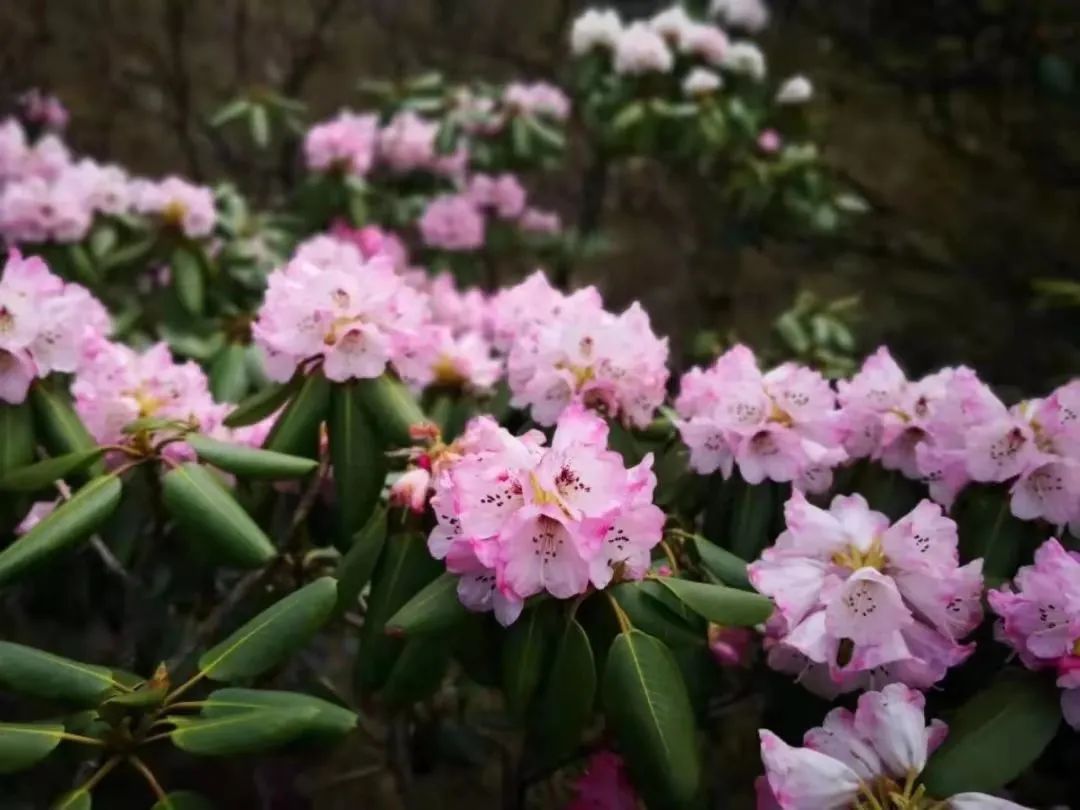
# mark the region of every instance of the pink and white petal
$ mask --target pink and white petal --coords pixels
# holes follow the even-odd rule
[[[884,532],[889,525],[889,520],[885,515],[870,508],[868,503],[860,494],[838,495],[832,501],[829,510],[841,527],[850,544],[864,551],[868,549],[874,540]]]
[[[861,568],[845,581],[838,594],[831,599],[826,611],[826,622],[829,634],[837,638],[850,638],[856,645],[873,643],[911,623],[912,614],[905,604],[892,579],[871,568]]]
[[[1061,695],[1061,707],[1065,721],[1075,730],[1080,731],[1080,688],[1064,689]]]
[[[500,578],[516,596],[524,598],[545,590],[557,598],[569,598],[584,592],[588,585],[588,564],[578,551],[578,544],[564,525],[550,517],[529,508],[521,511],[503,535],[503,545],[500,555]]]
[[[859,777],[847,765],[825,754],[806,748],[794,748],[767,730],[760,730],[761,752],[768,781],[778,804],[784,810],[842,810],[849,807],[859,791]]]
[[[452,469],[450,473],[456,493],[462,532],[467,536],[485,538],[499,534],[515,512],[524,505],[523,487],[516,471],[508,469],[482,457],[464,459]]]
[[[882,544],[891,568],[916,571],[940,570],[954,568],[958,561],[958,533],[956,523],[944,514],[940,505],[924,499],[914,509],[885,531],[882,537]]]
[[[690,465],[695,472],[706,475],[719,470],[725,478],[730,476],[734,461],[734,454],[726,432],[718,421],[708,417],[696,417],[688,421],[677,423],[683,441],[690,449]]]
[[[853,713],[844,708],[835,708],[827,714],[821,727],[812,728],[804,735],[804,745],[808,748],[818,751],[846,764],[866,783],[870,783],[877,779],[884,771],[882,762],[872,746],[856,731]]]
[[[792,553],[804,557],[826,560],[830,559],[836,552],[845,548],[848,543],[848,538],[841,524],[833,514],[810,503],[802,492],[795,490],[784,506],[784,513],[787,530],[777,541],[774,549],[785,554]]]
[[[390,342],[380,329],[369,325],[361,324],[349,328],[332,347],[326,351],[323,370],[327,378],[338,383],[355,378],[373,378],[382,374],[390,357]]]
[[[872,745],[891,776],[897,779],[906,779],[909,774],[922,772],[928,755],[928,735],[924,712],[925,700],[921,692],[895,682],[876,692],[867,692],[859,697],[853,725],[858,733]]]
[[[751,583],[757,591],[772,598],[791,628],[798,623],[819,603],[820,594],[829,570],[827,564],[817,560],[792,557],[761,559],[748,567],[748,575]]]

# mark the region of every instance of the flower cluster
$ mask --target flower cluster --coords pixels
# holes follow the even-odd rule
[[[636,302],[618,316],[605,310],[599,293],[591,286],[565,297],[551,288],[544,277],[534,275],[517,287],[498,294],[492,302],[495,345],[506,345],[500,333],[509,324],[515,324],[507,361],[512,403],[517,407],[529,407],[532,416],[539,424],[552,425],[572,402],[581,402],[627,424],[642,427],[649,423],[664,397],[667,378],[668,342],[654,335],[647,313]],[[523,317],[514,318],[519,307],[525,310]]]
[[[676,424],[689,449],[692,468],[703,475],[719,470],[726,479],[737,465],[742,478],[753,485],[766,480],[794,483],[797,488],[813,492],[826,491],[832,483],[832,469],[848,458],[843,446],[845,431],[832,388],[819,372],[788,362],[763,374],[751,349],[738,345],[726,352],[708,369],[692,369],[683,376],[675,406],[680,419]]]
[[[754,588],[773,599],[777,607],[766,628],[768,661],[774,669],[797,674],[809,690],[826,696],[898,681],[917,688],[929,688],[974,651],[974,645],[959,642],[982,621],[982,560],[958,565],[957,526],[933,501],[923,501],[893,526],[883,514],[871,510],[860,495],[835,497],[828,512],[811,504],[797,490],[785,506],[786,529],[748,570]]]
[[[433,556],[446,561],[447,570],[460,575],[458,595],[470,610],[493,611],[504,626],[516,620],[527,597],[544,592],[562,600],[584,593],[589,587],[604,588],[614,579],[640,578],[649,566],[651,549],[660,542],[665,515],[651,500],[656,481],[651,469],[652,455],[628,470],[618,454],[607,449],[607,427],[603,420],[579,407],[572,407],[560,417],[550,446],[545,446],[543,434],[535,430],[518,438],[484,416],[473,422],[466,435],[467,452],[436,477],[432,505],[438,522],[427,543]]]
[[[1031,669],[1053,669],[1058,675],[1057,683],[1063,690],[1061,704],[1066,721],[1074,728],[1080,730],[1080,553],[1066,551],[1057,539],[1050,538],[1036,551],[1034,564],[1020,568],[1011,584],[988,592],[989,605],[1001,619],[997,628],[1000,637],[1016,650],[1024,664]]]
[[[65,283],[50,271],[43,261],[36,257],[23,258],[17,251],[11,251],[0,277],[0,402],[19,403],[24,400],[33,380],[54,372],[71,373],[79,367],[84,342],[111,329],[107,311],[86,289],[76,284]]]
[[[59,131],[65,128],[69,119],[69,112],[59,98],[54,95],[45,93],[38,88],[32,88],[20,96],[18,100],[22,116],[26,121],[48,130]]]
[[[336,170],[362,177],[366,175],[373,166],[378,138],[378,119],[374,114],[357,114],[344,109],[333,119],[314,125],[306,134],[303,146],[308,169],[324,172]]]
[[[501,100],[508,109],[515,112],[540,117],[546,117],[558,121],[565,121],[570,115],[571,101],[559,87],[546,82],[538,81],[528,83],[518,82],[510,83],[504,88]]]
[[[205,238],[210,235],[216,223],[216,213],[213,193],[209,188],[196,185],[176,176],[171,176],[159,181],[137,180],[132,186],[133,207],[136,212],[155,218],[163,225],[174,228],[191,239]]]
[[[839,707],[827,713],[823,725],[806,731],[802,747],[792,747],[768,730],[759,731],[765,774],[758,782],[758,810],[808,810],[892,807],[904,808],[947,807],[956,810],[1024,810],[1019,804],[980,793],[960,793],[937,803],[926,795],[925,786],[917,783],[930,755],[948,737],[948,725],[937,719],[926,725],[923,694],[900,684],[892,684],[879,691],[860,694],[855,712]]]

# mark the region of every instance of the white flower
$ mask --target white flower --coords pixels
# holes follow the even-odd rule
[[[760,82],[766,75],[766,62],[763,52],[754,44],[747,41],[738,41],[730,44],[724,59],[724,67],[732,72],[745,75]]]
[[[680,43],[685,30],[695,24],[681,5],[675,5],[655,15],[648,23],[650,28],[670,42],[675,43]]]
[[[759,31],[767,25],[770,13],[762,0],[712,0],[711,12],[714,16],[721,17],[727,25],[744,29],[748,31]]]
[[[570,35],[571,49],[574,55],[583,55],[596,48],[613,49],[623,30],[621,19],[616,11],[608,9],[589,9],[574,21]]]
[[[796,75],[787,79],[781,86],[776,95],[776,103],[781,104],[799,104],[807,102],[812,98],[814,90],[813,86],[809,79],[802,75]]]
[[[685,78],[681,87],[686,96],[697,96],[710,94],[719,89],[723,83],[721,76],[714,72],[703,68],[694,68]]]
[[[671,70],[674,60],[672,53],[665,43],[662,37],[649,27],[647,23],[635,22],[625,29],[618,38],[615,50],[615,69],[617,73],[634,75],[652,72],[667,72]]]

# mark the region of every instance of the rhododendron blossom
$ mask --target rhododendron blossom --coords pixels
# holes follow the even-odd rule
[[[148,181],[138,181],[133,184],[133,207],[137,212],[158,218],[162,224],[177,229],[190,238],[203,238],[210,235],[216,223],[216,214],[213,193],[209,188],[192,184],[178,177],[172,176],[158,182]]]
[[[495,177],[478,173],[472,177],[468,186],[467,197],[478,209],[489,209],[502,219],[512,220],[518,218],[524,212],[526,204],[526,191],[515,176],[511,174],[503,174]]]
[[[640,75],[657,72],[662,73],[670,72],[674,64],[674,56],[662,37],[645,22],[634,22],[620,33],[615,44],[614,68],[617,73],[629,75]]]
[[[518,334],[508,356],[508,379],[515,407],[529,407],[534,420],[543,425],[551,425],[572,402],[581,402],[627,424],[642,427],[649,423],[664,397],[667,378],[668,342],[653,334],[647,313],[636,302],[618,316],[603,309],[598,292],[586,289],[564,298],[550,318],[538,320],[532,329]],[[533,281],[530,286],[542,286]]]
[[[957,810],[1023,810],[1021,805],[981,793],[963,793],[948,797],[929,797],[918,779],[932,753],[948,736],[948,726],[938,719],[926,724],[924,713],[925,699],[921,693],[900,684],[889,685],[878,691],[860,695],[855,712],[840,707],[828,712],[822,726],[810,729],[804,736],[803,747],[792,747],[768,730],[759,731],[765,774],[758,786],[758,810],[776,807],[786,810],[868,810],[887,807],[899,810],[918,810],[941,807]]]
[[[1002,618],[997,627],[998,635],[1015,650],[1024,664],[1031,669],[1049,669],[1057,672],[1057,683],[1062,689],[1061,705],[1066,721],[1074,728],[1080,730],[1080,553],[1067,551],[1057,539],[1050,538],[1035,553],[1034,564],[1021,567],[1011,583],[988,592],[990,607]]]
[[[637,795],[631,782],[624,761],[616,754],[607,750],[602,750],[593,754],[589,759],[581,776],[575,786],[575,798],[566,806],[566,810],[637,810],[639,803]]]
[[[613,50],[623,30],[622,21],[616,11],[609,9],[588,9],[574,21],[570,34],[571,50],[576,55],[584,55],[596,49]]]
[[[503,92],[502,101],[510,109],[532,115],[548,117],[557,121],[564,121],[569,117],[571,102],[564,92],[558,87],[546,82],[537,82],[527,83],[515,82],[507,85]]]
[[[80,366],[84,342],[108,332],[111,328],[108,312],[83,286],[64,282],[51,272],[42,260],[36,257],[23,258],[17,251],[11,251],[0,277],[0,402],[22,403],[34,378],[42,378],[53,372],[72,373]]]
[[[391,260],[380,254],[366,260],[355,246],[326,236],[316,243],[306,245],[289,263],[270,274],[265,298],[252,331],[256,342],[266,352],[267,372],[275,380],[287,380],[304,361],[321,359],[323,372],[332,381],[380,376],[389,362],[406,379],[418,371],[414,365],[422,328],[429,318],[426,297],[406,283],[395,271]]]
[[[472,197],[464,194],[444,194],[435,198],[429,203],[418,221],[418,226],[424,243],[429,247],[450,251],[469,251],[479,249],[484,243],[486,230],[485,219]]]
[[[434,557],[445,560],[448,570],[459,575],[458,595],[469,610],[494,610],[499,621],[506,626],[518,618],[525,599],[542,592],[563,600],[609,584],[616,575],[621,579],[641,578],[649,566],[651,549],[660,542],[665,514],[651,502],[655,483],[651,453],[638,465],[627,470],[620,455],[607,449],[607,424],[579,406],[568,409],[559,420],[550,447],[537,430],[517,438],[488,419],[470,425],[469,450],[437,476],[432,504],[438,522],[427,543]]]
[[[825,696],[897,681],[922,689],[932,686],[972,653],[975,645],[959,642],[981,622],[982,560],[959,566],[956,525],[937,504],[925,499],[893,526],[882,513],[871,510],[861,495],[835,496],[829,510],[818,509],[797,490],[785,506],[786,529],[748,570],[754,588],[773,599],[776,609],[767,626],[768,661],[772,667],[799,675],[806,687]]]
[[[789,362],[762,374],[751,350],[739,344],[724,354],[707,370],[693,369],[682,378],[676,405],[679,432],[689,448],[692,469],[705,475],[719,470],[726,479],[737,465],[742,478],[753,485],[764,481],[793,482],[798,487],[812,492],[825,491],[832,483],[832,468],[848,458],[842,446],[844,427],[831,386],[819,372]]]
[[[360,115],[344,110],[332,119],[313,126],[305,135],[304,144],[305,157],[308,168],[318,171],[340,170],[345,173],[361,177],[366,176],[373,164],[378,140],[378,118],[373,114]]]

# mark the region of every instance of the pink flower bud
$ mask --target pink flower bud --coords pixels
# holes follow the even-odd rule
[[[419,467],[406,471],[390,488],[390,501],[393,505],[407,508],[418,514],[423,512],[426,504],[431,475],[429,471]]]

